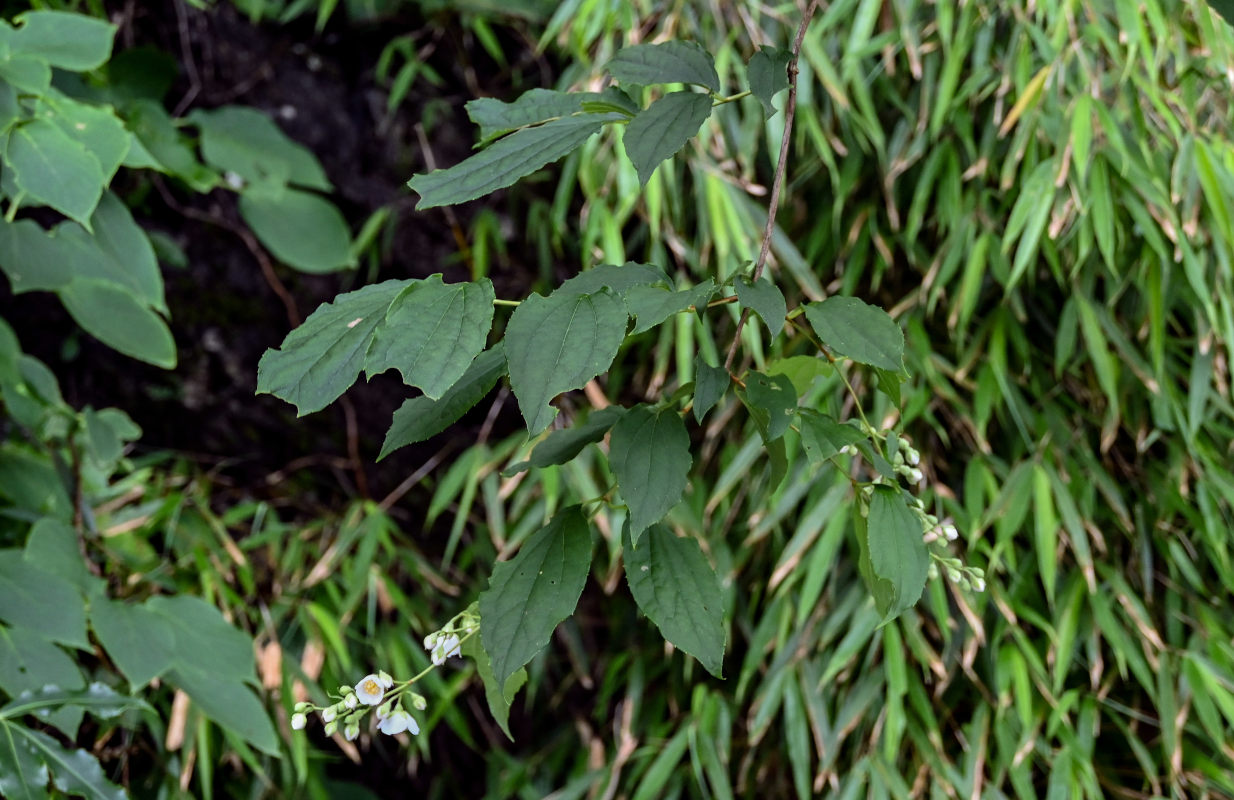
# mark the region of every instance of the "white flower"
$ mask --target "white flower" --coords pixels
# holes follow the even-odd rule
[[[359,702],[357,695],[354,692],[347,695],[344,700],[344,705],[349,709],[354,709],[358,706]]]
[[[435,665],[441,665],[451,656],[461,656],[460,641],[457,635],[450,634],[439,641],[432,651],[432,660]]]
[[[419,735],[419,726],[415,719],[402,709],[397,709],[382,720],[378,727],[381,732],[390,735],[394,735],[407,731],[415,735]]]
[[[291,718],[291,726],[293,730],[304,730],[307,724],[307,716],[303,713],[294,713]]]
[[[333,705],[322,710],[321,714],[323,722],[328,723],[335,721],[337,714],[337,710]]]
[[[370,706],[378,705],[381,701],[386,687],[380,677],[375,674],[368,674],[355,685],[355,695],[358,701]]]

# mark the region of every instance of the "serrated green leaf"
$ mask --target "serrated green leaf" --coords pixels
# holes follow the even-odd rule
[[[0,796],[13,800],[46,800],[49,796],[46,788],[50,779],[50,774],[43,760],[38,758],[25,739],[16,732],[18,726],[6,721],[0,721]]]
[[[546,645],[558,624],[572,614],[581,594],[591,564],[591,532],[587,521],[578,505],[557,512],[550,523],[531,536],[512,560],[496,564],[487,590],[480,594],[481,642],[491,661],[495,683],[505,687],[508,680]]]
[[[177,353],[174,340],[164,320],[148,307],[128,288],[106,281],[87,279],[76,279],[58,293],[65,307],[78,325],[108,346],[128,356],[167,369],[174,368],[177,362]]]
[[[722,678],[725,641],[721,587],[717,576],[694,539],[678,537],[663,524],[655,524],[648,529],[641,544],[635,546],[627,528],[623,533],[623,558],[628,586],[638,605],[669,642],[694,657],[714,676]]]
[[[701,422],[706,413],[716,405],[726,392],[731,382],[731,378],[727,370],[722,367],[711,366],[705,362],[700,355],[696,356],[694,367],[695,377],[695,385],[692,409],[696,422]]]
[[[11,53],[40,59],[55,67],[76,72],[93,70],[107,62],[111,55],[116,26],[105,21],[88,15],[55,11],[30,11],[16,17],[19,27],[7,38]]]
[[[468,101],[464,106],[471,121],[480,127],[481,140],[487,140],[517,129],[580,112],[584,102],[599,102],[604,95],[594,92],[566,92],[534,88],[525,92],[512,102],[505,102],[492,98],[479,98]]]
[[[662,43],[638,45],[621,49],[604,68],[618,81],[646,85],[665,83],[691,83],[703,86],[714,92],[719,92],[720,84],[713,57],[696,42],[670,41]]]
[[[511,315],[504,338],[511,385],[531,435],[539,434],[551,423],[558,411],[548,404],[558,393],[579,388],[608,368],[624,339],[628,317],[623,303],[608,290],[590,294],[554,293],[547,298],[534,294],[522,302]]]
[[[634,286],[622,293],[630,315],[637,320],[631,334],[642,333],[662,323],[674,315],[692,308],[703,310],[715,294],[716,288],[713,280],[707,279],[697,286],[677,291],[651,285]]]
[[[74,585],[57,575],[46,572],[27,562],[19,549],[0,550],[0,620],[12,625],[38,631],[41,636],[53,641],[81,648],[90,648],[90,641],[86,635],[84,599]]]
[[[480,636],[472,636],[462,643],[461,652],[463,656],[471,658],[475,661],[477,672],[484,686],[486,699],[490,712],[501,729],[511,741],[515,741],[508,727],[510,707],[517,693],[527,681],[527,673],[525,668],[519,668],[505,682],[504,687],[499,687],[494,676],[490,660],[480,643]]]
[[[787,313],[786,302],[779,288],[763,277],[754,283],[743,275],[734,282],[735,292],[740,304],[753,310],[763,321],[773,337],[779,335],[784,326]]]
[[[773,97],[779,92],[789,87],[787,67],[791,59],[791,52],[780,48],[763,46],[753,55],[747,65],[747,75],[751,92],[764,107],[766,116],[770,119],[777,111],[772,102]]]
[[[863,364],[898,372],[903,370],[904,335],[898,325],[884,310],[852,297],[832,296],[821,302],[808,303],[805,307],[806,317],[822,342],[839,354]]]
[[[768,363],[766,369],[768,375],[784,375],[791,381],[799,397],[808,393],[818,378],[831,374],[833,370],[829,363],[823,358],[818,356],[807,356],[803,355],[777,359]]]
[[[289,333],[279,348],[267,350],[259,362],[257,394],[272,394],[296,406],[299,416],[322,409],[349,388],[358,377],[377,328],[384,323],[386,311],[395,298],[409,285],[410,281],[387,281],[337,296],[333,301],[322,305],[301,325]]]
[[[800,409],[798,416],[804,450],[811,463],[818,464],[837,455],[843,447],[865,441],[867,437],[856,426],[840,423],[828,415],[824,415],[810,409]]]
[[[641,184],[645,185],[658,165],[678,152],[699,130],[704,121],[711,115],[712,102],[708,95],[696,92],[685,91],[666,94],[630,120],[623,135],[626,152],[637,171]]]
[[[445,430],[484,397],[506,371],[504,349],[500,343],[492,349],[480,353],[457,382],[437,400],[426,397],[408,399],[394,414],[392,424],[386,435],[378,460],[379,461],[398,448],[427,439]]]
[[[745,388],[738,387],[737,392],[766,442],[772,442],[779,438],[788,430],[797,409],[797,393],[791,381],[784,375],[767,375],[751,370],[745,377]]]
[[[655,411],[644,404],[629,409],[613,428],[611,434],[609,460],[623,497],[629,509],[631,535],[636,546],[642,532],[659,520],[680,501],[686,488],[692,461],[689,436],[680,414],[669,407]]]
[[[80,143],[67,135],[59,126],[49,120],[35,119],[14,129],[9,135],[5,152],[5,162],[12,169],[14,184],[30,198],[52,208],[86,226],[98,202],[107,181],[97,158]]]
[[[671,281],[658,266],[628,262],[621,265],[603,264],[581,272],[563,282],[552,294],[561,296],[585,294],[591,294],[606,288],[610,289],[617,295],[623,297],[631,289],[638,286],[648,286],[662,283],[666,285]]]
[[[131,604],[104,598],[98,598],[92,601],[89,614],[91,627],[108,656],[134,689],[142,688],[155,678],[163,676],[175,663],[176,644],[175,629],[171,622],[142,605]]]
[[[866,519],[870,566],[874,576],[888,584],[891,595],[875,596],[885,623],[916,604],[925,586],[930,557],[924,542],[921,522],[909,508],[901,491],[889,486],[877,485],[869,501],[869,512]]]
[[[520,179],[565,156],[580,146],[606,123],[626,119],[623,114],[581,114],[557,119],[538,126],[519,130],[499,140],[484,150],[453,167],[414,176],[408,183],[409,187],[421,195],[417,210],[466,202],[511,185]]]
[[[290,183],[306,188],[329,192],[333,188],[316,157],[309,149],[289,138],[270,117],[253,108],[238,106],[225,106],[210,110],[196,110],[187,117],[188,121],[198,126],[201,132],[201,152],[207,162],[221,171],[234,173],[251,185],[269,182],[277,184]]]
[[[387,311],[385,324],[378,329],[365,361],[364,369],[368,378],[392,368],[399,370],[405,384],[420,388],[430,399],[438,399],[460,380],[476,356],[484,347],[492,324],[495,294],[491,281],[486,278],[473,282],[445,284],[440,273],[415,281],[394,299]]]
[[[298,270],[313,274],[327,273],[354,266],[355,262],[351,252],[351,235],[347,222],[335,205],[314,193],[288,189],[276,192],[248,191],[241,194],[239,208],[241,215],[265,247],[282,262]]]
[[[533,450],[527,464],[539,468],[567,463],[579,454],[586,445],[600,441],[624,414],[626,409],[620,406],[610,406],[593,412],[582,422],[567,428],[553,432]]]

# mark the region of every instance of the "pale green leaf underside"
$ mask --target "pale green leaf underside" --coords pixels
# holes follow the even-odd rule
[[[66,748],[50,736],[42,732],[17,725],[6,725],[3,732],[19,740],[24,739],[24,745],[38,761],[45,763],[57,788],[71,795],[84,797],[88,800],[125,800],[128,796],[124,790],[108,780],[96,758],[85,750]]]
[[[838,353],[860,363],[897,372],[903,370],[904,335],[898,325],[884,310],[852,297],[832,296],[821,302],[810,303],[805,306],[806,317],[823,343]]]
[[[659,520],[680,501],[685,490],[692,461],[689,436],[679,413],[672,409],[653,410],[641,404],[629,410],[613,428],[610,443],[610,463],[629,511],[631,535],[636,546],[642,532]]]
[[[711,112],[712,104],[709,95],[686,91],[666,94],[630,120],[623,135],[623,142],[628,156],[635,167],[641,183],[645,185],[658,165],[678,152],[698,131]]]
[[[720,84],[713,57],[696,42],[669,41],[663,43],[638,45],[621,49],[606,66],[606,70],[619,81],[645,85],[668,83],[691,83],[703,86],[714,92],[719,92]]]

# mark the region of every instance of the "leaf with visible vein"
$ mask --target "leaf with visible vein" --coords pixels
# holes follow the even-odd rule
[[[623,140],[627,154],[637,171],[641,184],[645,185],[658,165],[678,152],[699,130],[704,121],[710,116],[712,103],[709,95],[685,91],[667,94],[654,102],[629,122],[623,135]]]

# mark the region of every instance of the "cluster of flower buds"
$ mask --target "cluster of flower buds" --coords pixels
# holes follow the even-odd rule
[[[332,736],[341,729],[345,738],[351,742],[359,736],[361,723],[368,711],[374,709],[380,732],[391,735],[406,732],[419,734],[419,724],[402,706],[405,699],[417,710],[425,710],[427,703],[423,696],[407,691],[410,681],[396,685],[392,677],[383,671],[365,676],[354,686],[340,686],[334,697],[337,701],[327,706],[318,706],[309,702],[296,703],[291,719],[291,728],[302,731],[307,725],[309,712],[320,713],[326,735]]]
[[[899,437],[897,451],[892,458],[892,465],[895,472],[903,476],[912,484],[920,484],[924,482],[924,472],[919,468],[920,460],[920,453],[905,439]]]
[[[931,553],[932,559],[928,571],[928,578],[934,579],[944,572],[950,581],[974,592],[983,592],[986,588],[985,574],[983,569],[966,566],[959,558],[936,553]]]
[[[461,657],[461,642],[479,630],[480,619],[473,605],[453,618],[440,630],[429,634],[424,640],[424,648],[431,653],[432,664],[440,666],[451,656]]]

